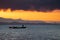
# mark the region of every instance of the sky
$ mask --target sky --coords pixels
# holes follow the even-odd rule
[[[37,20],[50,21],[60,21],[60,0],[0,0],[0,17],[6,18],[17,19],[30,20]]]
[[[13,10],[17,9],[26,10],[33,9],[39,11],[37,10],[46,11],[51,10],[49,11],[56,9],[60,9],[60,0],[0,0],[0,8],[5,8],[3,9],[11,8]]]

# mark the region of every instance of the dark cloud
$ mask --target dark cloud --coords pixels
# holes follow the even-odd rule
[[[0,8],[5,8],[3,9],[11,8],[13,10],[17,9],[19,10],[23,9],[21,10],[31,10],[44,11],[49,11],[57,9],[60,9],[60,0],[0,0]]]

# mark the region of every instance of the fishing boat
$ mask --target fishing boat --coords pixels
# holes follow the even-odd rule
[[[26,28],[23,24],[22,27],[14,26],[8,28],[12,29],[22,29]]]

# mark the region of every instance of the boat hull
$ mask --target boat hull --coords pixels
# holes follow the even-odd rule
[[[27,27],[25,27],[8,27],[11,29],[23,29]]]

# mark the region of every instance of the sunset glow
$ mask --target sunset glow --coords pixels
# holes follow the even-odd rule
[[[56,10],[49,12],[44,12],[32,11],[28,10],[30,11],[18,10],[11,11],[11,9],[3,10],[2,8],[0,11],[0,17],[6,18],[17,19],[30,20],[37,20],[50,21],[60,21],[60,10]]]

